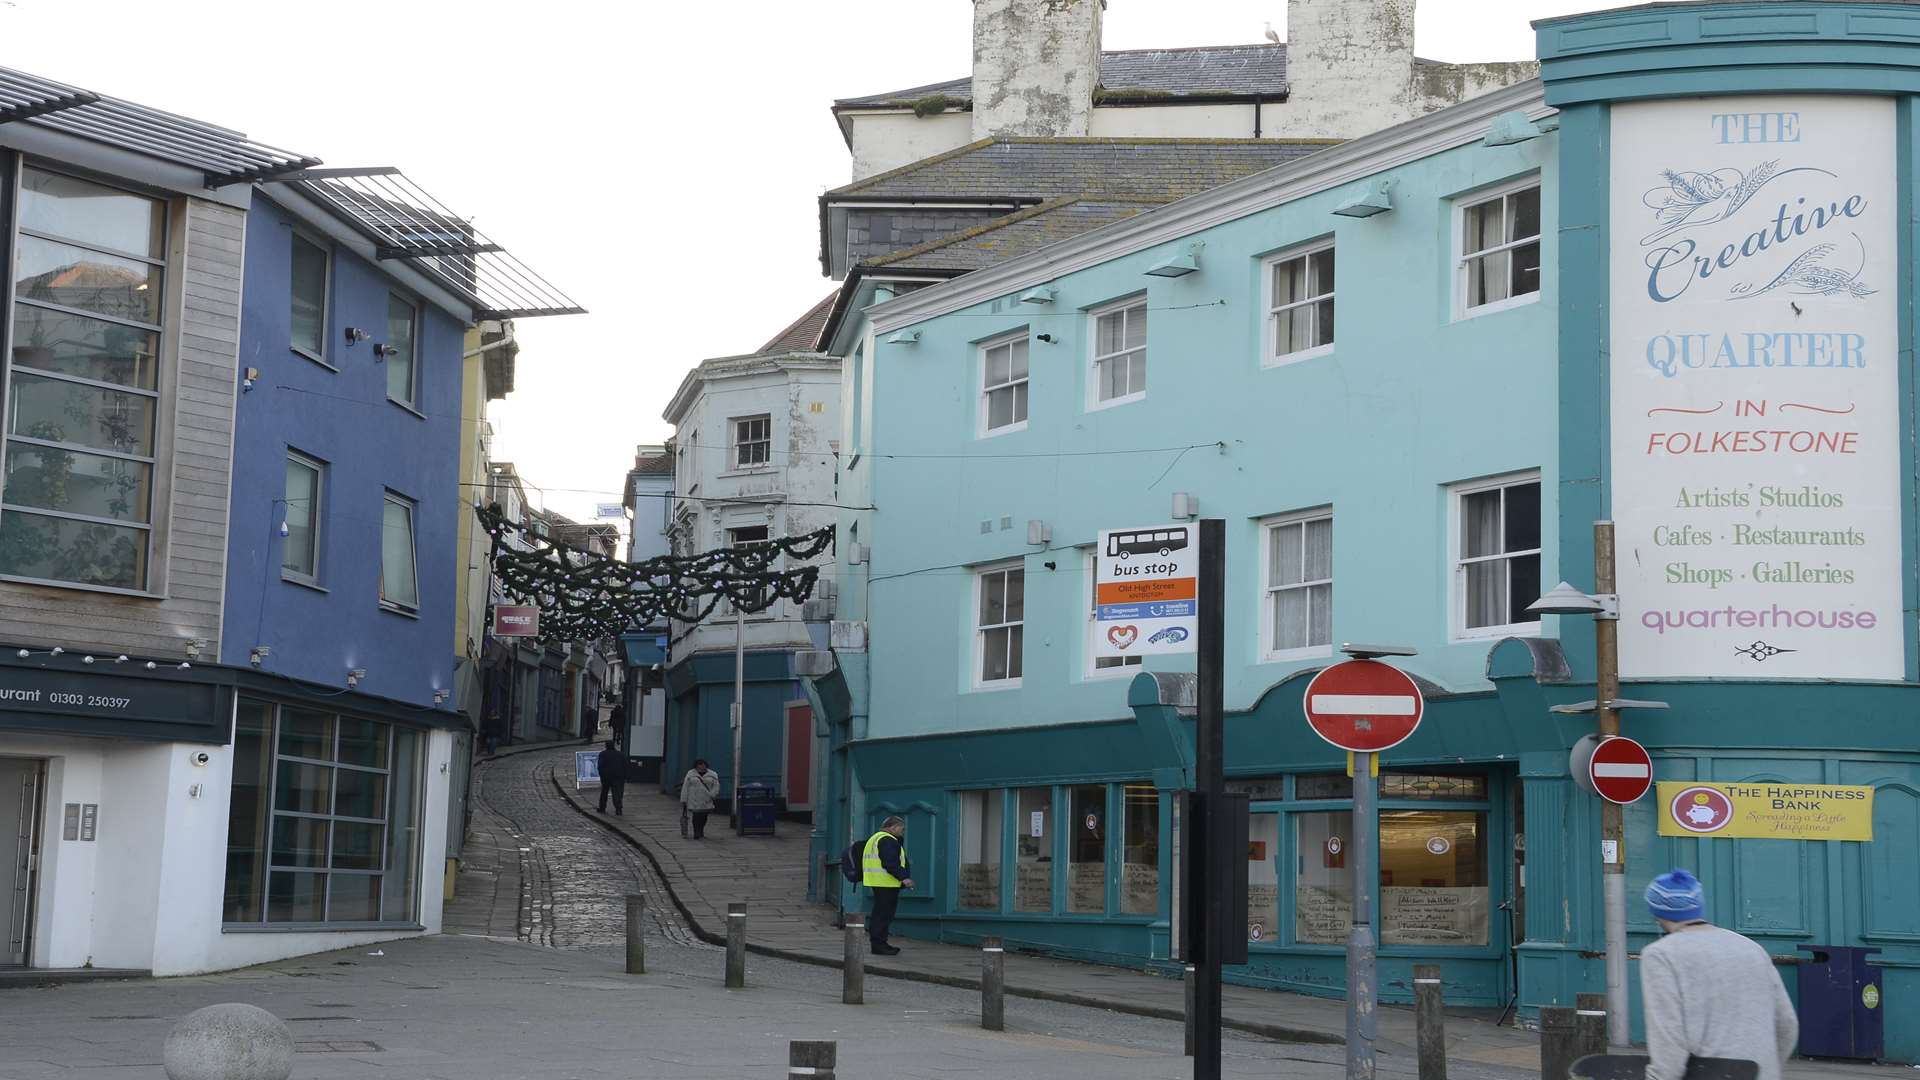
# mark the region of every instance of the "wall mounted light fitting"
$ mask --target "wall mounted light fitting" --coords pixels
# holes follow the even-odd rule
[[[260,667],[265,659],[271,654],[271,647],[263,645],[256,645],[249,652],[249,663],[254,667]]]
[[[915,345],[920,339],[920,330],[903,330],[890,335],[886,340],[886,344]]]
[[[1337,204],[1332,211],[1333,215],[1357,218],[1366,218],[1392,210],[1390,187],[1391,181],[1384,179],[1375,179],[1367,182],[1361,192]]]
[[[347,326],[344,331],[346,342],[349,347],[361,341],[367,340],[370,336],[369,332],[362,328]]]
[[[399,350],[393,346],[382,343],[375,343],[373,347],[373,354],[376,360],[380,361],[390,356],[397,354]]]
[[[1050,286],[1038,286],[1021,294],[1018,302],[1029,304],[1049,304],[1053,303],[1057,295],[1056,289]]]
[[[251,391],[260,374],[259,369],[252,367],[245,368],[242,386],[243,393]]]
[[[1148,267],[1144,273],[1148,276],[1173,278],[1197,272],[1201,269],[1197,260],[1205,242],[1196,241],[1187,244],[1182,253],[1162,260]]]
[[[358,684],[367,674],[366,669],[362,668],[357,668],[348,670],[346,681],[348,689],[356,688]]]

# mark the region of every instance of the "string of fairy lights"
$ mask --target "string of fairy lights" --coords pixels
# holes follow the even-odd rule
[[[473,508],[491,540],[489,561],[504,593],[519,603],[539,608],[539,638],[561,641],[605,641],[664,617],[691,624],[682,639],[726,601],[745,614],[763,611],[782,599],[803,603],[813,595],[821,567],[809,563],[832,550],[836,532],[831,526],[803,534],[686,555],[662,555],[632,564],[560,541],[508,518],[497,505]]]

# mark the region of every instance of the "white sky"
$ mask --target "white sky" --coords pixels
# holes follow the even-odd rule
[[[580,519],[618,495],[636,443],[660,442],[671,432],[659,415],[688,368],[703,358],[753,351],[833,288],[819,272],[816,195],[849,179],[849,155],[828,110],[830,101],[965,76],[971,67],[969,0],[738,0],[704,3],[456,0],[330,0],[318,5],[255,0],[0,0],[0,64],[241,130],[267,144],[320,157],[330,166],[393,164],[589,309],[590,315],[520,320],[517,391],[492,409],[498,454],[547,491],[547,506]],[[1267,19],[1284,35],[1286,0],[1108,0],[1104,46],[1119,49],[1260,42]],[[1528,19],[1611,6],[1604,0],[1423,0],[1418,9],[1419,54],[1448,61],[1521,59],[1534,55]]]

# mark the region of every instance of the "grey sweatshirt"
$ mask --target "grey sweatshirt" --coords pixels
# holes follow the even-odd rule
[[[1782,1067],[1797,1042],[1798,1020],[1777,971],[1762,947],[1739,934],[1701,923],[1664,936],[1643,950],[1640,966],[1647,1043],[1651,1059],[1645,1080],[1682,1080],[1689,1056],[1758,1060],[1760,1080],[1781,1080]]]

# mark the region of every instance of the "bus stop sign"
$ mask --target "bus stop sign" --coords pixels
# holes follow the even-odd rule
[[[1123,658],[1151,654],[1191,653],[1198,644],[1198,528],[1192,524],[1171,524],[1102,531],[1095,554],[1094,617],[1090,622],[1089,655],[1096,658]]]
[[[1304,702],[1306,717],[1313,730],[1330,744],[1352,752],[1377,752],[1397,745],[1415,732],[1424,712],[1423,696],[1413,679],[1395,667],[1372,660],[1349,660],[1323,669],[1307,685]]]

